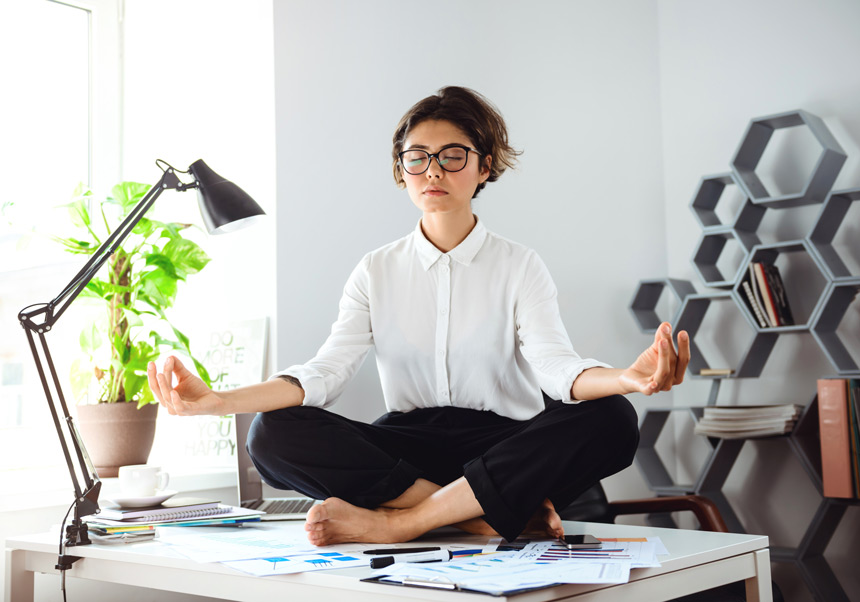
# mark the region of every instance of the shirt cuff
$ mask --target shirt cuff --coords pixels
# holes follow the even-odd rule
[[[565,380],[567,387],[563,392],[564,393],[560,400],[564,403],[573,404],[580,403],[587,400],[574,400],[571,396],[573,384],[579,375],[586,370],[597,367],[608,368],[613,368],[609,365],[592,359],[587,359],[580,362]]]
[[[276,373],[269,377],[269,380],[283,376],[291,376],[299,381],[304,391],[304,397],[301,405],[324,408],[327,395],[323,377],[314,370],[303,365],[295,365]]]

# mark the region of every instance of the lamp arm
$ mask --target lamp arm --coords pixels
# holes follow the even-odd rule
[[[180,182],[173,168],[168,166],[159,180],[134,207],[120,225],[116,228],[75,276],[51,302],[30,305],[19,312],[19,321],[26,334],[73,483],[75,495],[75,510],[73,523],[67,526],[65,545],[69,546],[89,544],[87,529],[80,517],[98,512],[98,497],[101,486],[96,470],[89,457],[85,445],[69,412],[44,333],[51,330],[60,317],[117,249],[165,189],[185,190],[196,187],[198,183],[184,184]]]

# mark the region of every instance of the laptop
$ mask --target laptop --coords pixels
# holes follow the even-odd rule
[[[246,449],[247,435],[255,414],[235,414],[235,422],[237,443],[236,450],[238,462],[238,488],[240,507],[267,512],[260,517],[263,521],[286,520],[305,520],[308,510],[318,501],[293,491],[277,490],[264,484]]]

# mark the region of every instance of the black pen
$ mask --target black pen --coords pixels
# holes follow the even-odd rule
[[[370,555],[389,555],[409,553],[416,553],[432,551],[437,551],[441,549],[440,547],[414,547],[410,548],[390,548],[366,550],[362,553]]]

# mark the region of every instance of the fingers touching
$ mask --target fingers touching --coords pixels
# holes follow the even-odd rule
[[[158,401],[160,405],[164,406],[170,414],[178,414],[181,406],[185,405],[182,401],[179,395],[173,388],[173,373],[178,364],[179,371],[185,369],[177,359],[172,356],[166,360],[163,368],[163,372],[158,372],[157,368],[154,362],[150,362],[147,367],[147,377],[149,386],[154,396]]]
[[[690,357],[689,334],[685,331],[680,331],[677,336],[678,345],[676,349],[672,339],[672,328],[670,324],[663,322],[655,334],[655,345],[657,353],[656,367],[643,393],[649,394],[660,391],[669,391],[673,386],[682,383]]]

